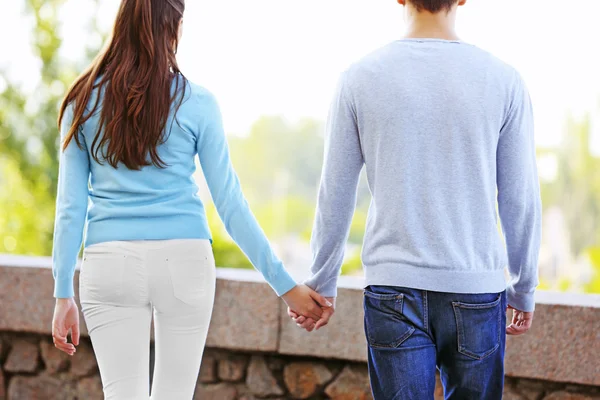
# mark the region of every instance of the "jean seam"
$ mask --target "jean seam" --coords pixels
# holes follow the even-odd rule
[[[503,297],[502,293],[500,293],[500,302],[499,307],[500,309],[498,313],[498,338],[497,347],[500,347],[502,343],[502,336],[501,338],[503,326],[502,321],[502,313],[506,312],[504,305],[502,301]]]
[[[429,333],[428,313],[428,304],[427,291],[423,289],[423,303],[424,311],[423,309],[424,317],[424,323],[425,333]]]
[[[491,302],[479,304],[474,304],[462,302],[455,301],[453,304],[461,308],[468,309],[481,309],[492,308],[498,305],[501,301],[501,297],[499,297],[499,298]]]
[[[364,291],[363,294],[367,297],[382,301],[389,301],[396,300],[396,301],[400,300],[402,301],[404,297],[404,293],[394,294],[385,294],[373,293],[368,291]]]
[[[455,320],[457,331],[457,343],[458,351],[461,352],[461,348],[462,344],[464,341],[462,329],[462,319],[460,314],[457,310],[457,308],[455,302],[453,302],[453,311],[455,316]]]

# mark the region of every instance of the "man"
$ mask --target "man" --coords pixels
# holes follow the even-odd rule
[[[372,197],[367,220],[362,256],[366,279],[364,306],[369,369],[374,399],[433,399],[436,366],[439,371],[447,399],[501,399],[503,390],[505,334],[522,334],[530,328],[533,316],[541,225],[541,204],[535,158],[532,109],[527,89],[518,72],[488,53],[459,39],[455,32],[456,11],[466,0],[397,0],[406,7],[409,27],[404,37],[372,53],[350,66],[341,76],[330,111],[326,131],[325,154],[311,245],[314,257],[307,285],[332,301],[336,296],[336,285],[355,204],[358,177],[364,163]],[[317,322],[288,311],[298,324],[309,331],[325,325],[334,311],[330,307]],[[514,308],[512,323],[506,328],[506,308]],[[498,232],[496,200],[505,240]],[[512,277],[507,286],[505,279],[505,266]]]

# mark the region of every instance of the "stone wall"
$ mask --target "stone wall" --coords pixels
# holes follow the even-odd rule
[[[342,278],[336,315],[330,324],[319,332],[307,333],[297,328],[287,317],[282,303],[256,272],[220,269],[218,273],[217,294],[207,344],[194,399],[325,399],[370,399],[366,362],[366,345],[362,328],[362,293],[359,280]],[[61,399],[102,399],[102,391],[96,363],[82,315],[81,320],[82,339],[76,354],[71,357],[55,349],[51,340],[50,330],[54,300],[52,296],[53,282],[48,258],[0,257],[0,400]],[[507,345],[505,399],[525,400],[600,399],[600,296],[574,295],[541,292],[538,296],[534,326],[526,336],[508,338]],[[438,384],[436,399],[444,398]]]
[[[366,363],[275,354],[206,348],[195,392],[194,399],[212,400],[295,399],[319,399],[362,400],[371,398]],[[103,400],[102,386],[89,338],[83,338],[75,356],[71,357],[55,349],[48,335],[10,332],[0,332],[0,399],[15,400]],[[513,400],[585,400],[600,399],[600,387],[507,377],[504,399]],[[438,380],[435,400],[443,399],[443,392]],[[154,351],[151,345],[151,363],[149,372],[152,377]]]

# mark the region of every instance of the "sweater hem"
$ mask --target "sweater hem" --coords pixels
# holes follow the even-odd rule
[[[374,285],[406,287],[416,289],[448,293],[498,293],[506,290],[507,286],[504,269],[492,269],[480,271],[458,270],[444,270],[404,264],[380,265],[365,268],[365,286]]]
[[[207,239],[212,243],[212,236],[204,218],[185,215],[180,216],[174,216],[167,218],[142,218],[111,220],[93,221],[88,224],[84,245],[84,248],[95,244],[112,241],[149,240],[190,239]]]

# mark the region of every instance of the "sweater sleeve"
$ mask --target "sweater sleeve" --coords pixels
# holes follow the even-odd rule
[[[60,139],[61,146],[59,160],[59,168],[52,255],[52,271],[55,282],[54,291],[54,298],[68,298],[74,296],[73,279],[78,255],[82,244],[84,228],[88,205],[88,185],[90,170],[89,156],[85,144],[85,140],[79,129],[77,133],[84,148],[80,149],[74,139],[69,144],[66,149],[62,151],[62,144],[71,124],[73,116],[71,104],[66,110],[60,126]]]
[[[498,207],[508,255],[508,267],[511,279],[507,288],[507,299],[510,306],[522,311],[533,311],[535,307],[534,294],[538,281],[538,260],[541,235],[541,201],[535,154],[532,107],[529,94],[521,77],[517,74],[511,103],[499,137],[497,152],[497,173]]]
[[[232,165],[222,123],[222,118],[218,104],[213,95],[207,95],[207,100],[202,102],[203,124],[200,128],[197,144],[197,150],[203,172],[218,213],[227,231],[255,267],[263,276],[277,294],[281,296],[296,286],[296,282],[288,273],[282,263],[274,253],[266,236],[253,215],[242,192],[238,177]]]
[[[345,79],[347,72],[340,77],[330,108],[326,124],[324,156],[315,217],[311,239],[312,258],[311,275],[305,283],[323,296],[336,298],[338,277],[344,257],[345,249],[356,204],[358,179],[364,163],[360,143],[355,110],[351,101],[351,97]]]

